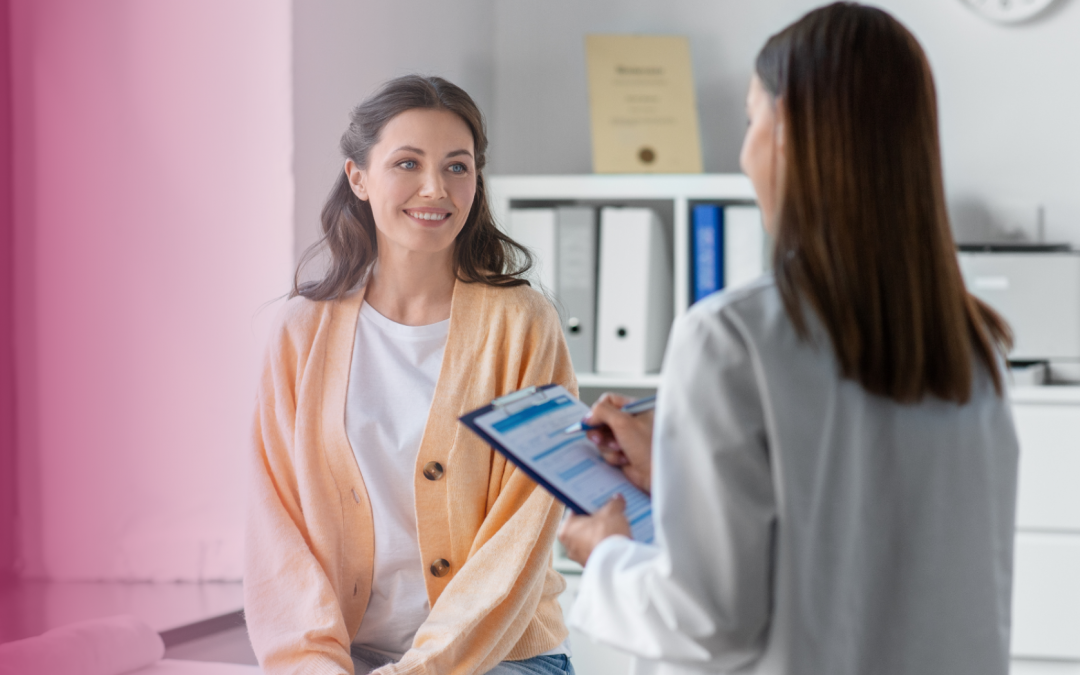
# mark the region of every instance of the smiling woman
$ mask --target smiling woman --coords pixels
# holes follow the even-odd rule
[[[409,325],[422,325],[446,318],[449,313],[449,303],[432,303],[426,308],[434,311],[434,316],[404,316],[410,307],[391,305],[396,290],[403,285],[428,287],[436,276],[451,284],[454,277],[452,252],[454,243],[466,223],[476,196],[477,183],[471,130],[460,117],[446,110],[414,109],[399,114],[383,127],[380,140],[372,149],[365,169],[349,158],[344,168],[351,188],[358,199],[368,204],[373,216],[378,254],[378,274],[373,274],[367,288],[366,301],[387,315]],[[447,292],[450,286],[435,282],[432,288],[442,285]],[[387,275],[401,273],[390,280]]]
[[[489,207],[483,175],[488,143],[482,114],[467,93],[443,79],[409,76],[395,79],[353,111],[350,125],[341,138],[341,151],[346,158],[345,169],[333,187],[322,212],[323,239],[304,254],[298,267],[293,293],[316,301],[338,297],[356,287],[370,270],[381,250],[378,221],[393,229],[396,216],[383,220],[388,214],[383,210],[377,219],[373,209],[393,209],[406,204],[390,205],[383,200],[391,196],[377,189],[375,202],[366,197],[365,177],[394,190],[414,190],[406,196],[418,200],[410,205],[414,218],[429,218],[420,212],[439,213],[441,208],[421,203],[427,196],[419,194],[418,183],[405,180],[407,174],[429,179],[441,174],[440,185],[457,198],[453,233],[462,235],[450,252],[457,277],[464,281],[477,281],[496,286],[525,285],[523,275],[532,266],[530,254],[496,227]],[[332,259],[330,271],[320,281],[300,283],[301,269],[326,246]],[[439,135],[449,131],[449,140]]]
[[[458,417],[500,395],[531,385],[557,382],[577,392],[569,356],[553,306],[520,277],[530,265],[528,253],[496,228],[488,206],[482,173],[487,143],[481,113],[466,93],[443,79],[410,76],[394,80],[356,109],[341,142],[345,166],[321,212],[331,266],[322,280],[296,284],[268,353],[256,411],[245,574],[245,610],[252,643],[264,673],[562,673],[572,673],[558,596],[566,585],[551,566],[551,549],[562,506],[478,439],[459,432]]]

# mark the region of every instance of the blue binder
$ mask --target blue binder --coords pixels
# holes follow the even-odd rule
[[[693,236],[692,279],[693,301],[695,302],[724,287],[724,251],[723,208],[717,205],[695,205],[693,209],[692,216]]]

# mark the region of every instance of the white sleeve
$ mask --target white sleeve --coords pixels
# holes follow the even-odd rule
[[[653,446],[653,503],[656,532],[655,544],[647,545],[614,536],[601,543],[589,558],[569,623],[599,641],[648,659],[711,664],[728,670],[760,656],[769,627],[776,505],[765,428],[763,401],[747,343],[722,311],[689,313],[677,322],[669,342],[660,390]]]

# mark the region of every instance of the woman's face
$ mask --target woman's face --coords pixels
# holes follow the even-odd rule
[[[750,179],[756,192],[766,230],[775,238],[774,220],[778,198],[778,182],[784,167],[783,126],[775,99],[769,94],[755,73],[751,81],[746,106],[749,122],[740,156],[740,165],[743,171]]]
[[[377,229],[380,257],[394,249],[398,252],[436,253],[450,250],[471,209],[476,191],[476,175],[473,138],[469,127],[455,114],[444,110],[412,109],[397,115],[384,126],[380,140],[370,151],[367,168],[361,168],[348,159],[345,168],[355,195],[370,203]]]

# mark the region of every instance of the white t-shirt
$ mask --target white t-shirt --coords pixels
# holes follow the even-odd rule
[[[352,642],[399,660],[412,645],[415,634],[430,612],[418,539],[413,482],[417,455],[435,391],[448,334],[449,320],[423,326],[407,326],[391,321],[363,301],[358,320],[347,393],[345,417],[347,435],[362,474],[372,509],[375,545],[374,566],[371,596],[362,623]],[[570,653],[568,639],[544,655]]]
[[[411,647],[413,637],[430,612],[418,540],[413,481],[417,454],[430,409],[448,335],[449,320],[425,326],[407,326],[390,321],[364,301],[361,308],[355,338],[346,403],[345,423],[348,437],[361,472],[371,504],[374,525],[375,555],[371,597],[354,643],[399,658]]]

